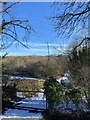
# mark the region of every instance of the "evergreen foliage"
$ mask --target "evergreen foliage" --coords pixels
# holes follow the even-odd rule
[[[66,103],[66,111],[67,111],[69,110],[68,105],[70,101],[71,100],[76,107],[76,111],[80,111],[79,104],[82,100],[84,95],[83,89],[80,88],[82,87],[76,87],[78,88],[73,87],[69,89],[68,89],[62,85],[58,82],[57,83],[56,78],[52,77],[51,77],[47,79],[44,84],[44,89],[45,89],[44,93],[46,96],[46,97],[48,104],[49,115],[51,116],[55,111],[57,111],[58,106],[63,102],[61,101],[65,101]],[[62,111],[60,107],[59,110],[60,111]],[[73,111],[72,109],[71,112]]]

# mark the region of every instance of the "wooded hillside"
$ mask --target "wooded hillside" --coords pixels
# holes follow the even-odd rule
[[[3,74],[13,75],[24,76],[33,77],[44,78],[48,76],[52,76],[52,73],[55,77],[58,74],[62,74],[67,68],[67,60],[68,60],[67,56],[63,56],[59,55],[61,56],[7,56],[4,60],[3,58],[2,65],[2,70]]]

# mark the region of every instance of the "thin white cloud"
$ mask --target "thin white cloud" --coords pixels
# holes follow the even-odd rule
[[[8,55],[13,56],[17,56],[21,54],[18,52],[11,52],[7,55],[10,56]]]
[[[31,48],[29,49],[21,49],[16,52],[17,51],[13,52],[9,52],[8,56],[17,56],[30,55],[43,55],[41,56],[46,55],[48,55],[48,50],[43,48],[42,49],[40,48]],[[49,50],[50,54],[57,54],[62,53],[66,50],[65,49],[59,48],[55,49],[53,48]]]
[[[29,47],[29,49],[28,49],[24,47],[19,48],[21,49],[16,49],[18,50],[14,52],[14,51],[9,52],[9,54],[7,55],[13,56],[26,55],[48,55],[47,43],[27,43],[30,44]],[[50,54],[53,54],[58,52],[58,51],[62,52],[65,51],[66,47],[67,49],[67,45],[65,44],[58,44],[52,43],[54,44],[49,44],[50,48],[49,49]]]
[[[63,48],[65,49],[57,48],[58,51],[66,51],[68,49]]]
[[[43,46],[44,47],[49,46],[54,47],[52,46],[57,47],[66,47],[68,45],[66,44],[57,44],[55,43],[51,44],[47,43],[49,44],[45,43],[29,43],[30,46],[36,46],[34,47]]]
[[[31,48],[26,50],[29,51],[34,52],[32,51],[39,52],[47,52],[49,50],[45,49],[35,48]],[[51,51],[51,50],[50,49],[50,51]]]
[[[67,47],[69,45],[65,44],[61,44],[57,43],[59,44],[55,43],[49,43],[51,44],[47,43],[49,44],[45,43],[35,43],[25,42],[26,41],[22,42],[24,45],[32,47],[48,47],[46,46],[55,47]],[[16,44],[19,42],[16,41],[12,43]]]

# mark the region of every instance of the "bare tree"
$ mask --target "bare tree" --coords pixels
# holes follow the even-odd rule
[[[67,38],[73,37],[72,41],[79,32],[81,36],[83,33],[84,35],[84,37],[80,40],[81,39],[76,39],[78,40],[76,45],[75,46],[71,48],[71,52],[70,53],[71,57],[68,59],[70,59],[69,68],[71,75],[71,77],[73,81],[77,86],[79,85],[85,89],[87,99],[89,107],[90,105],[90,74],[89,76],[90,66],[89,62],[90,60],[90,30],[89,26],[90,22],[90,2],[56,2],[52,5],[56,10],[54,16],[50,18],[50,19],[53,24],[55,32],[57,32],[57,35],[61,37],[69,37]],[[83,32],[82,34],[82,30],[86,30]],[[88,34],[86,33],[87,31],[88,33]],[[83,45],[84,43],[84,47]]]
[[[28,48],[26,44],[25,44],[27,41],[32,29],[30,25],[28,20],[23,20],[15,18],[11,11],[16,4],[18,4],[18,2],[1,2],[0,0],[0,18],[2,18],[2,23],[1,20],[0,21],[1,22],[0,25],[0,39],[2,42],[1,41],[0,51],[4,50],[2,49],[7,49],[9,47],[14,43],[23,45],[23,46]],[[0,85],[2,82],[2,87],[0,87],[1,92],[3,88],[2,97],[0,97],[0,100],[3,102],[1,102],[3,105],[0,104],[0,106],[2,106],[2,109],[4,105],[10,104],[11,101],[9,100],[12,99],[13,95],[9,95],[11,94],[7,91],[5,91],[5,88],[7,88],[6,85],[4,87],[3,84],[5,80],[5,77],[4,79],[2,75],[2,81],[0,78]],[[0,65],[1,66],[2,66],[1,69],[2,71],[0,71],[2,74],[4,70],[3,71],[3,66],[2,65],[1,65]],[[6,52],[2,57],[4,59],[7,54]],[[3,64],[2,63],[2,59],[0,62],[0,64]],[[0,113],[1,111],[1,107],[0,108]],[[20,36],[20,32],[22,33]]]
[[[56,11],[55,15],[51,17],[50,16],[51,21],[53,24],[55,32],[57,32],[57,35],[60,36],[65,35],[69,37],[73,35],[74,35],[79,32],[83,29],[86,29],[86,31],[89,27],[88,23],[90,23],[89,21],[90,11],[90,2],[56,2],[52,5]],[[89,30],[88,31],[89,33]]]
[[[88,107],[90,107],[90,61],[89,63],[90,59],[90,46],[88,44],[88,39],[90,42],[90,38],[84,38],[82,41],[82,43],[78,45],[76,44],[77,45],[73,45],[71,54],[69,56],[68,68],[70,72],[71,76],[71,78],[73,85],[77,86],[81,86],[83,89],[88,103]],[[87,40],[87,44],[86,42]]]
[[[2,22],[0,26],[0,30],[1,38],[0,38],[2,41],[1,45],[0,50],[6,49],[12,45],[14,43],[18,43],[28,48],[26,44],[25,44],[27,41],[32,29],[30,25],[28,20],[23,20],[15,18],[14,17],[12,14],[11,10],[13,9],[13,5],[14,7],[17,3],[18,5],[18,2],[1,2],[2,6],[2,9],[0,9],[0,13],[2,16]],[[21,31],[22,35],[22,39],[20,36],[19,31]]]

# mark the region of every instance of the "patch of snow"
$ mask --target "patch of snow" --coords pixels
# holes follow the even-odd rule
[[[67,110],[72,111],[76,111],[76,106],[73,102],[73,101],[70,100],[67,104],[66,101],[62,100],[59,104],[55,106],[55,109],[61,111],[66,111]],[[87,107],[87,106],[85,102],[80,102],[78,105],[80,110],[82,110],[86,112],[89,111],[90,112],[89,108],[88,110]]]
[[[61,111],[67,110],[66,109],[66,103],[63,99],[59,104],[59,105],[54,108]]]
[[[8,78],[13,79],[21,79],[21,80],[23,79],[28,80],[26,79],[31,80],[38,80],[38,78],[25,77],[15,76],[11,76]]]
[[[23,98],[22,92],[17,92],[16,95],[17,97],[22,98]]]
[[[61,84],[61,83],[66,84],[70,84],[70,80],[69,79],[70,75],[68,73],[64,73],[64,76],[56,80]]]
[[[42,118],[42,114],[40,113],[30,113],[29,111],[23,110],[13,109],[9,109],[4,113],[4,117],[21,117],[19,118],[24,117],[37,118]]]
[[[70,74],[68,73],[64,73],[65,78],[66,77],[70,77]]]
[[[46,107],[46,101],[44,100],[47,100],[43,97],[43,93],[36,93],[36,95],[30,98],[26,98],[21,100],[22,101],[16,102],[18,103],[22,103],[17,106],[20,106],[31,107],[36,108],[40,108],[45,109]]]
[[[13,104],[17,104],[18,107],[24,107],[37,108],[46,109],[46,102],[44,98],[43,100],[43,93],[37,93],[36,96],[34,96],[30,98],[25,98],[21,99],[21,101],[16,102]],[[30,109],[28,108],[27,110],[23,110],[13,109],[9,109],[6,111],[5,112],[3,117],[17,117],[15,118],[20,117],[21,118],[22,117],[37,118],[42,118],[42,114],[39,112],[37,113],[29,112]]]
[[[12,79],[17,79],[24,80],[22,79],[29,80],[45,80],[43,79],[36,78],[30,77],[26,77],[22,76],[24,77],[18,76],[13,76],[5,74],[3,76],[6,76],[10,78],[8,79],[14,80]],[[3,74],[0,74],[1,77],[2,75]]]
[[[26,107],[37,108],[45,109],[46,107],[45,103],[46,105],[45,101],[41,100],[33,100],[27,99],[29,100],[24,99],[23,101],[19,102],[20,104],[18,106]]]
[[[56,80],[60,83],[58,84],[61,84],[66,87],[69,88],[70,86],[70,80],[66,77],[65,76],[59,79]]]
[[[81,110],[85,110],[87,107],[86,103],[85,102],[81,102],[79,103],[79,107]]]
[[[32,97],[31,96],[31,100],[46,100],[45,96],[44,98],[44,93],[36,93],[36,95]]]
[[[56,80],[61,84],[61,78],[59,79]]]
[[[90,114],[90,109],[86,109],[88,108],[84,109],[84,112],[89,112]]]

